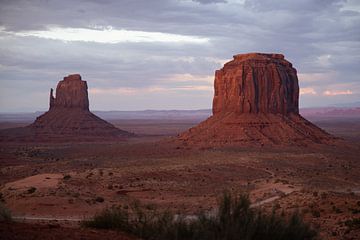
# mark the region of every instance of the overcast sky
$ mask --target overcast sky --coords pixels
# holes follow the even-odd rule
[[[301,89],[300,107],[325,106],[360,101],[360,0],[287,0],[100,0],[79,1],[69,0],[56,1],[48,0],[30,1],[0,0],[0,112],[11,112],[46,110],[48,106],[49,90],[56,87],[57,82],[67,75],[73,73],[80,73],[89,86],[90,108],[96,110],[189,109],[212,108],[214,70],[220,68],[236,54],[250,52],[268,52],[283,53],[297,70]]]

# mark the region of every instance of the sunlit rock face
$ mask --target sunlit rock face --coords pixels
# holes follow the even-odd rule
[[[298,102],[299,94],[299,88],[296,70],[291,63],[284,59],[283,54],[273,54],[252,53],[248,54],[243,54],[235,55],[233,60],[225,64],[223,68],[216,71],[214,84],[215,92],[213,103],[213,115],[224,112],[247,113],[277,113],[286,114],[299,112]]]
[[[285,145],[308,146],[315,144],[334,144],[338,141],[332,136],[305,119],[299,113],[299,88],[296,70],[289,61],[285,60],[284,55],[280,54],[250,53],[235,55],[233,60],[227,63],[219,70],[215,72],[213,107],[213,116],[198,125],[179,135],[176,141],[185,146],[211,147],[234,146],[248,146]]]
[[[134,134],[118,129],[110,123],[100,118],[89,111],[89,103],[87,82],[82,80],[80,74],[74,74],[66,77],[58,83],[56,90],[56,97],[54,97],[53,88],[50,92],[50,104],[49,111],[38,117],[35,122],[28,127],[36,134],[36,138],[47,138],[80,139],[103,139],[128,137]]]
[[[88,89],[86,81],[81,80],[81,76],[78,74],[74,74],[66,77],[58,83],[56,90],[56,98],[54,98],[53,93],[53,89],[51,89],[50,96],[50,109],[59,108],[77,108],[85,110],[89,110]]]

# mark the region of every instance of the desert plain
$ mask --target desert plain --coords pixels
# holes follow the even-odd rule
[[[119,205],[126,206],[136,200],[147,206],[154,206],[190,216],[200,211],[211,212],[223,191],[227,190],[236,193],[248,193],[252,202],[252,206],[262,208],[269,212],[273,210],[287,214],[298,210],[310,224],[319,231],[322,239],[359,239],[360,231],[345,223],[360,217],[360,116],[352,111],[350,115],[330,110],[324,112],[305,110],[303,115],[318,126],[337,137],[342,138],[344,144],[337,146],[314,145],[306,148],[298,147],[265,147],[203,148],[181,147],[173,143],[172,139],[185,130],[196,125],[206,117],[196,112],[185,117],[162,113],[166,117],[143,116],[133,119],[109,117],[109,121],[119,128],[137,135],[126,140],[90,142],[72,141],[61,142],[7,141],[0,142],[0,184],[1,200],[6,207],[10,209],[15,223],[1,223],[0,228],[1,236],[5,239],[28,239],[30,235],[35,239],[96,239],[100,236],[104,239],[133,239],[133,237],[118,232],[83,229],[79,227],[79,221],[91,217],[104,208]],[[22,115],[17,117],[2,115],[1,129],[24,126],[32,122]]]

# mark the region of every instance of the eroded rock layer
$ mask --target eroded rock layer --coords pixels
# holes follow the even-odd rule
[[[336,142],[335,138],[299,115],[299,87],[296,69],[280,54],[250,53],[235,55],[233,60],[225,64],[223,68],[215,72],[213,108],[213,116],[198,125],[179,135],[178,139],[182,144],[192,146],[210,147],[214,146],[271,145],[307,145],[315,143],[324,144],[330,144]]]
[[[298,106],[299,90],[298,81],[295,68],[293,68],[291,63],[284,59],[284,56],[280,54],[266,54],[252,53],[250,54],[243,54],[235,55],[233,60],[225,64],[223,68],[216,71],[214,84],[215,92],[213,103],[213,115],[224,112],[247,113],[279,113],[283,114],[292,113],[298,113]]]

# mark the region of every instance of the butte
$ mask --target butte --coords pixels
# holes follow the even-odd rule
[[[298,146],[308,146],[314,144],[334,144],[337,139],[302,117],[299,113],[299,89],[297,72],[290,62],[286,60],[282,54],[249,53],[236,55],[219,70],[215,71],[213,107],[212,111],[213,115],[196,126],[179,135],[176,141],[185,146],[206,147],[243,146],[273,146],[277,145]]]
[[[56,97],[53,96],[53,89],[50,90],[50,106],[48,111],[36,119],[34,123],[25,128],[34,136],[34,140],[41,139],[61,139],[84,140],[110,139],[128,137],[134,134],[121,130],[90,112],[89,107],[88,91],[87,82],[82,80],[80,74],[74,74],[66,77],[58,83],[56,90]]]

